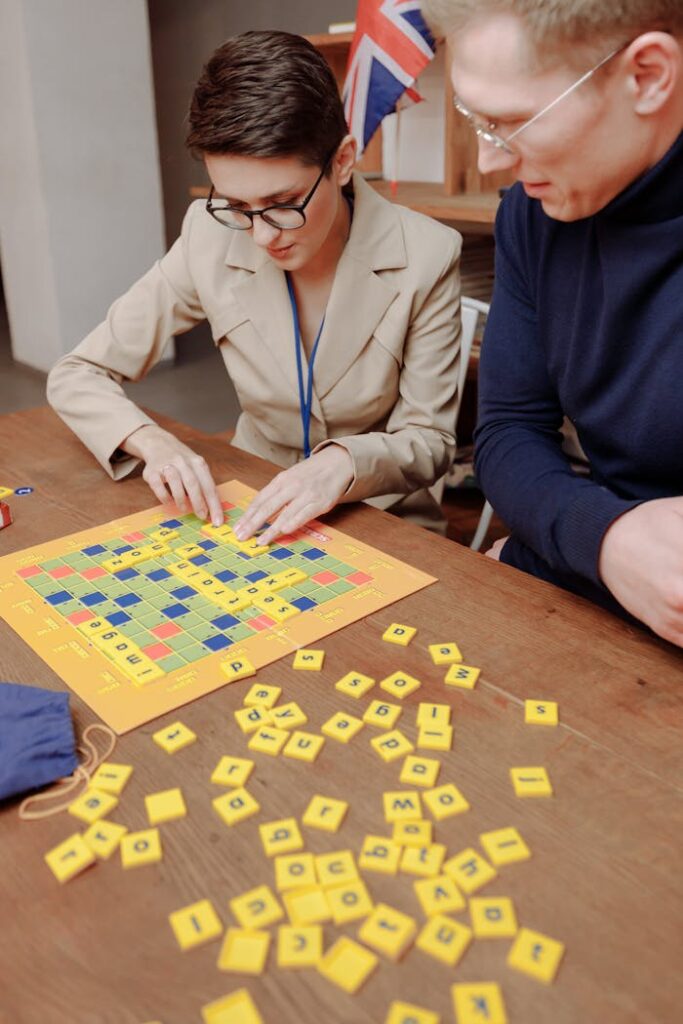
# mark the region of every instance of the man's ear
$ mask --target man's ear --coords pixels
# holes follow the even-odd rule
[[[638,36],[628,47],[625,54],[629,83],[633,96],[635,113],[646,116],[656,113],[666,105],[683,76],[683,55],[678,40],[669,33],[658,31],[651,31]]]

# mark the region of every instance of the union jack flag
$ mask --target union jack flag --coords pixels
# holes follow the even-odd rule
[[[359,0],[356,19],[356,29],[350,52],[343,96],[346,117],[350,132],[357,140],[361,154],[383,118],[394,111],[398,101],[403,94],[413,103],[422,99],[413,87],[418,76],[434,56],[435,42],[422,17],[420,0]]]

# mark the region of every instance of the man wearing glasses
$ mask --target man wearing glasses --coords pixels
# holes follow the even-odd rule
[[[336,82],[322,54],[303,38],[283,32],[249,32],[226,41],[209,60],[195,89],[189,116],[188,147],[205,165],[211,184],[209,200],[190,205],[179,240],[153,268],[111,307],[107,319],[53,369],[47,386],[50,402],[114,478],[126,476],[141,460],[144,477],[157,498],[221,523],[224,516],[210,468],[181,442],[156,424],[125,396],[121,384],[142,377],[159,358],[168,339],[207,318],[237,392],[242,410],[233,443],[284,468],[256,498],[234,530],[245,541],[267,522],[263,544],[292,531],[340,502],[364,499],[438,530],[446,525],[429,488],[447,469],[453,455],[459,355],[459,235],[435,222],[383,200],[354,171],[355,143],[348,133]]]
[[[478,134],[480,171],[511,170],[518,180],[502,201],[496,227],[496,284],[482,352],[475,466],[485,494],[513,532],[489,553],[503,561],[646,623],[658,634],[683,647],[683,50],[683,3],[664,0],[627,0],[617,5],[598,0],[424,0],[426,17],[452,44],[455,105]],[[590,476],[575,475],[562,450],[560,428],[566,416],[574,425],[590,466]]]

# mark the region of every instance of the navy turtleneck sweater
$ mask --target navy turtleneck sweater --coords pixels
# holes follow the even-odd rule
[[[614,519],[643,501],[683,494],[683,134],[662,159],[594,216],[570,223],[554,221],[517,184],[503,198],[496,224],[496,274],[494,294],[482,348],[475,468],[485,494],[512,531],[500,560],[581,594],[625,615],[598,578],[598,559],[603,536]],[[562,451],[559,428],[565,415],[573,422],[591,467],[590,478],[575,475]]]

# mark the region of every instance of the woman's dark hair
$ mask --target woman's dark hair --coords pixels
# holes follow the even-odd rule
[[[334,76],[323,55],[302,36],[277,31],[250,31],[230,39],[217,49],[204,68],[193,95],[189,115],[189,129],[186,144],[194,156],[201,158],[204,153],[230,154],[260,157],[297,156],[304,164],[322,167],[347,133],[343,108]]]

